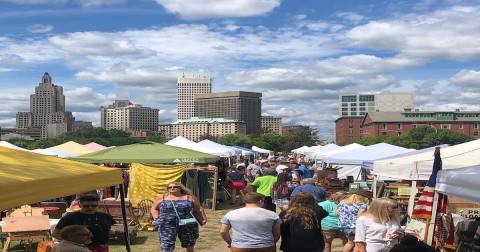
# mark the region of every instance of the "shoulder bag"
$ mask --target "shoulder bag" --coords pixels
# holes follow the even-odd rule
[[[198,224],[198,221],[194,218],[192,213],[190,211],[190,216],[191,214],[192,218],[187,218],[181,219],[172,200],[170,200],[171,203],[173,207],[177,217],[179,221],[179,226],[189,225],[194,224]]]

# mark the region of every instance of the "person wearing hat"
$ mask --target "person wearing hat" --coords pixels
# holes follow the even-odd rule
[[[358,190],[340,202],[337,207],[337,215],[339,216],[339,220],[338,225],[343,231],[348,240],[346,244],[344,245],[343,252],[348,252],[352,251],[355,245],[354,243],[356,222],[358,216],[367,210],[368,203],[370,198],[372,197],[372,193],[366,190]]]
[[[236,165],[236,168],[231,170],[231,172],[227,173],[226,177],[227,187],[231,196],[231,203],[233,206],[236,202],[236,199],[237,193],[241,195],[240,196],[241,200],[243,197],[243,191],[246,187],[247,183],[245,179],[245,164],[241,163],[240,163]]]
[[[293,191],[291,195],[291,197],[293,197],[303,192],[305,192],[313,196],[315,199],[317,203],[324,201],[326,198],[326,191],[322,188],[315,185],[315,180],[312,178],[306,178],[301,181],[302,185],[301,186],[297,186]]]

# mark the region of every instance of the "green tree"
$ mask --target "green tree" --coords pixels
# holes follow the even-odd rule
[[[284,151],[284,146],[286,142],[284,137],[277,134],[271,133],[266,133],[252,139],[253,143],[253,144],[258,147],[278,152]]]
[[[363,145],[370,145],[383,142],[407,148],[420,149],[434,146],[442,144],[446,144],[453,145],[462,143],[473,140],[475,139],[462,133],[453,131],[446,129],[438,129],[430,127],[419,127],[413,129],[407,134],[396,136],[387,135],[381,136],[368,136],[364,137],[356,142]]]
[[[317,131],[308,126],[302,126],[291,130],[287,131],[283,136],[285,140],[285,144],[284,144],[282,149],[284,152],[288,152],[294,149],[304,146],[311,146],[315,145],[319,138],[318,137]]]
[[[241,134],[228,134],[218,138],[218,143],[231,146],[235,146],[233,145],[248,147],[252,145],[252,140],[249,136]]]

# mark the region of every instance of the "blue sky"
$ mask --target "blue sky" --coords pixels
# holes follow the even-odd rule
[[[263,92],[263,114],[283,116],[285,124],[308,124],[318,129],[322,138],[333,139],[334,121],[338,114],[337,101],[339,94],[349,92],[415,92],[416,106],[421,109],[446,109],[480,110],[480,1],[439,0],[409,1],[394,1],[242,0],[0,0],[0,127],[14,127],[16,111],[29,111],[29,96],[45,71],[52,75],[55,83],[65,87],[67,109],[74,112],[77,119],[99,122],[99,106],[111,103],[113,99],[130,99],[135,102],[160,109],[160,119],[163,123],[173,121],[176,115],[176,77],[182,74],[208,74],[214,76],[214,91],[235,90]]]

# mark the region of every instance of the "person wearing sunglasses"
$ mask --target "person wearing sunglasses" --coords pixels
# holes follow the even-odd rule
[[[98,210],[99,198],[97,194],[84,194],[79,197],[78,202],[79,200],[80,211],[69,213],[62,218],[56,226],[52,235],[57,239],[62,240],[61,231],[64,227],[72,225],[82,225],[87,227],[92,234],[91,243],[85,245],[93,252],[108,252],[108,242],[110,229],[115,223],[115,221],[111,215],[96,211]]]
[[[158,226],[160,245],[162,252],[173,252],[175,249],[176,236],[180,239],[181,245],[188,252],[193,252],[196,241],[199,236],[199,229],[198,224],[202,225],[206,224],[207,220],[206,215],[198,200],[185,186],[178,182],[173,182],[168,184],[167,189],[167,193],[158,197],[156,201],[152,206],[151,210],[151,214]]]

